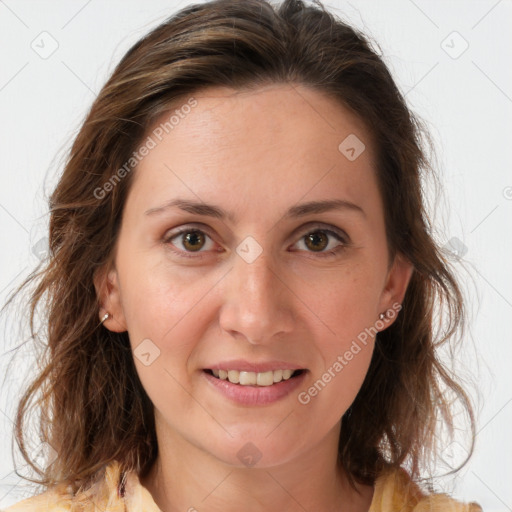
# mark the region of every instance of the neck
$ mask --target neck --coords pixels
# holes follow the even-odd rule
[[[201,449],[184,441],[182,437],[165,435],[166,443],[159,442],[159,455],[150,472],[140,480],[142,485],[148,489],[158,507],[164,512],[184,511],[195,512],[203,510],[228,512],[238,510],[253,512],[264,510],[270,512],[315,510],[325,512],[359,512],[368,510],[373,493],[372,486],[356,485],[356,489],[350,486],[346,474],[337,464],[337,448],[339,428],[333,431],[318,445],[290,460],[270,467],[237,467],[227,464]]]

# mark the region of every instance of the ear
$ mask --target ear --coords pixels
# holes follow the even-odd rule
[[[121,300],[121,293],[119,285],[119,280],[117,271],[111,263],[97,270],[94,275],[93,281],[100,306],[99,311],[100,321],[108,312],[109,316],[103,323],[105,327],[114,332],[123,332],[127,331],[126,323]]]
[[[386,279],[385,286],[381,294],[379,314],[392,310],[394,313],[383,320],[387,328],[394,322],[400,309],[410,281],[414,268],[413,264],[400,253],[396,253],[394,260],[388,272]]]

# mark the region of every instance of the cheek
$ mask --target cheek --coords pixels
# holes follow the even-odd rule
[[[119,258],[119,272],[122,277],[122,305],[128,330],[133,344],[138,340],[149,337],[159,344],[166,343],[173,333],[194,309],[204,295],[205,289],[205,281],[189,269],[171,265],[167,258],[161,252],[153,255],[148,252],[127,258]]]
[[[342,347],[351,339],[355,337],[366,328],[372,326],[377,319],[376,312],[380,298],[380,294],[382,279],[379,268],[372,262],[365,263],[360,261],[347,263],[327,272],[317,272],[313,275],[304,277],[304,272],[298,287],[298,292],[305,300],[311,312],[320,322],[326,332],[331,335],[321,339],[326,339],[327,346]]]
[[[339,286],[333,287],[332,293],[316,301],[318,317],[322,319],[312,337],[315,341],[316,351],[319,356],[319,363],[313,370],[306,387],[300,390],[298,400],[313,416],[323,417],[327,425],[336,423],[351,405],[360,389],[368,371],[374,349],[375,323],[375,294],[358,279],[340,281]]]
[[[193,354],[199,340],[203,338],[204,312],[202,299],[206,299],[205,294],[211,287],[203,280],[172,268],[164,261],[143,263],[139,260],[138,265],[124,267],[123,298],[123,308],[137,372],[143,386],[157,409],[177,408],[186,412],[191,408],[190,396],[182,390],[189,388],[189,376],[187,372]]]
[[[316,347],[323,365],[315,370],[314,381],[319,383],[307,392],[311,397],[328,387],[327,395],[338,405],[337,409],[345,410],[354,399],[366,375],[372,356],[376,331],[376,323],[378,319],[375,314],[380,296],[379,291],[379,273],[370,265],[359,264],[340,268],[336,275],[324,276],[317,276],[316,284],[309,287],[308,304],[315,317],[316,331],[313,336],[316,341]]]

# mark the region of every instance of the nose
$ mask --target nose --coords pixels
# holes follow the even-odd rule
[[[224,285],[224,295],[220,315],[220,326],[225,332],[256,345],[272,343],[281,336],[292,331],[294,323],[293,315],[291,310],[293,294],[284,276],[279,275],[276,265],[271,261],[270,250],[266,249],[255,260],[250,263],[234,253],[234,266],[227,276]]]

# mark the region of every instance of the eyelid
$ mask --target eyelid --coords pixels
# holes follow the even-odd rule
[[[294,231],[291,236],[294,238],[300,233],[304,236],[309,233],[318,230],[320,230],[333,233],[341,238],[345,244],[350,243],[350,238],[346,232],[346,231],[333,225],[323,222],[313,221],[304,225],[303,225]]]
[[[203,233],[207,235],[212,239],[214,238],[213,231],[208,225],[201,223],[193,223],[189,224],[185,224],[173,229],[166,231],[163,237],[163,241],[167,242],[176,237],[186,232],[194,231],[198,231]]]

